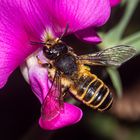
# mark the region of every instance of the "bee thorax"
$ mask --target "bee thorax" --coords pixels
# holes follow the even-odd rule
[[[55,65],[57,69],[66,75],[71,76],[76,70],[77,72],[77,66],[75,58],[71,55],[70,54],[67,54],[63,55],[59,58],[56,60]]]

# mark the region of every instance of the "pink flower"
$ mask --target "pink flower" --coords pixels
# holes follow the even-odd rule
[[[110,0],[110,3],[112,7],[115,6],[121,2],[121,0]]]
[[[40,66],[36,58],[37,53],[41,54],[41,45],[31,45],[31,41],[42,42],[49,36],[54,37],[60,37],[66,26],[68,23],[69,27],[67,34],[72,33],[81,39],[85,41],[92,42],[99,42],[100,40],[96,33],[96,28],[101,26],[108,20],[110,13],[110,5],[109,0],[72,0],[70,1],[64,0],[15,0],[0,0],[0,62],[0,87],[2,88],[6,83],[11,73],[19,66],[21,66],[21,70],[26,80],[31,86],[33,91],[38,98],[42,104],[47,94],[51,84],[48,78],[48,74],[46,68]],[[81,119],[82,115],[82,111],[75,106],[64,102],[64,109],[61,113],[57,115],[51,120],[46,119],[41,116],[39,122],[40,126],[45,129],[57,129],[69,125],[73,124],[77,122]],[[45,107],[46,111],[47,110],[52,107],[49,103]],[[39,56],[43,57],[42,55]]]

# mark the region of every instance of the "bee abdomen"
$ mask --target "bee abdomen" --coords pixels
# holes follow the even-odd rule
[[[78,87],[78,91],[76,97],[80,100],[85,104],[88,106],[89,106],[94,109],[96,109],[100,111],[104,111],[109,109],[111,107],[113,99],[112,94],[107,86],[99,79],[95,76],[95,75],[91,74],[85,77],[84,76],[79,79],[80,82]]]

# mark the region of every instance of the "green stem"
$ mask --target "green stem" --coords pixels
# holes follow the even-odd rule
[[[127,0],[127,5],[123,15],[121,19],[121,20],[117,26],[108,32],[107,38],[112,38],[113,36],[113,41],[118,42],[121,38],[130,20],[138,4],[139,0],[133,0],[135,1],[129,0]]]
[[[130,45],[131,46],[136,49],[137,54],[139,54],[140,52],[140,31],[138,32],[133,34],[125,38],[121,41],[120,40],[120,44]]]
[[[107,68],[107,71],[111,79],[113,85],[119,98],[121,98],[122,94],[122,86],[121,79],[119,73],[116,68],[112,68],[114,67],[110,68]]]
[[[137,41],[140,40],[140,31],[138,32],[137,32],[127,37],[120,41],[122,45],[123,44],[129,44]]]

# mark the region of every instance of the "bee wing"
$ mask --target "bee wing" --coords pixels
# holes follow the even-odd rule
[[[110,66],[119,66],[123,63],[130,59],[131,58],[136,54],[136,50],[133,48],[129,46],[121,45],[117,46],[111,48],[108,48],[106,49],[92,54],[84,55],[79,56],[79,60],[82,60],[82,64],[83,63],[91,65],[95,65],[93,64],[97,65]]]
[[[61,87],[61,79],[60,74],[59,76],[57,72],[56,72],[54,77],[53,80],[51,87],[49,90],[48,94],[46,95],[48,96],[46,96],[41,109],[41,113],[43,118],[49,120],[51,120],[60,114],[61,111],[63,111],[63,97]]]

